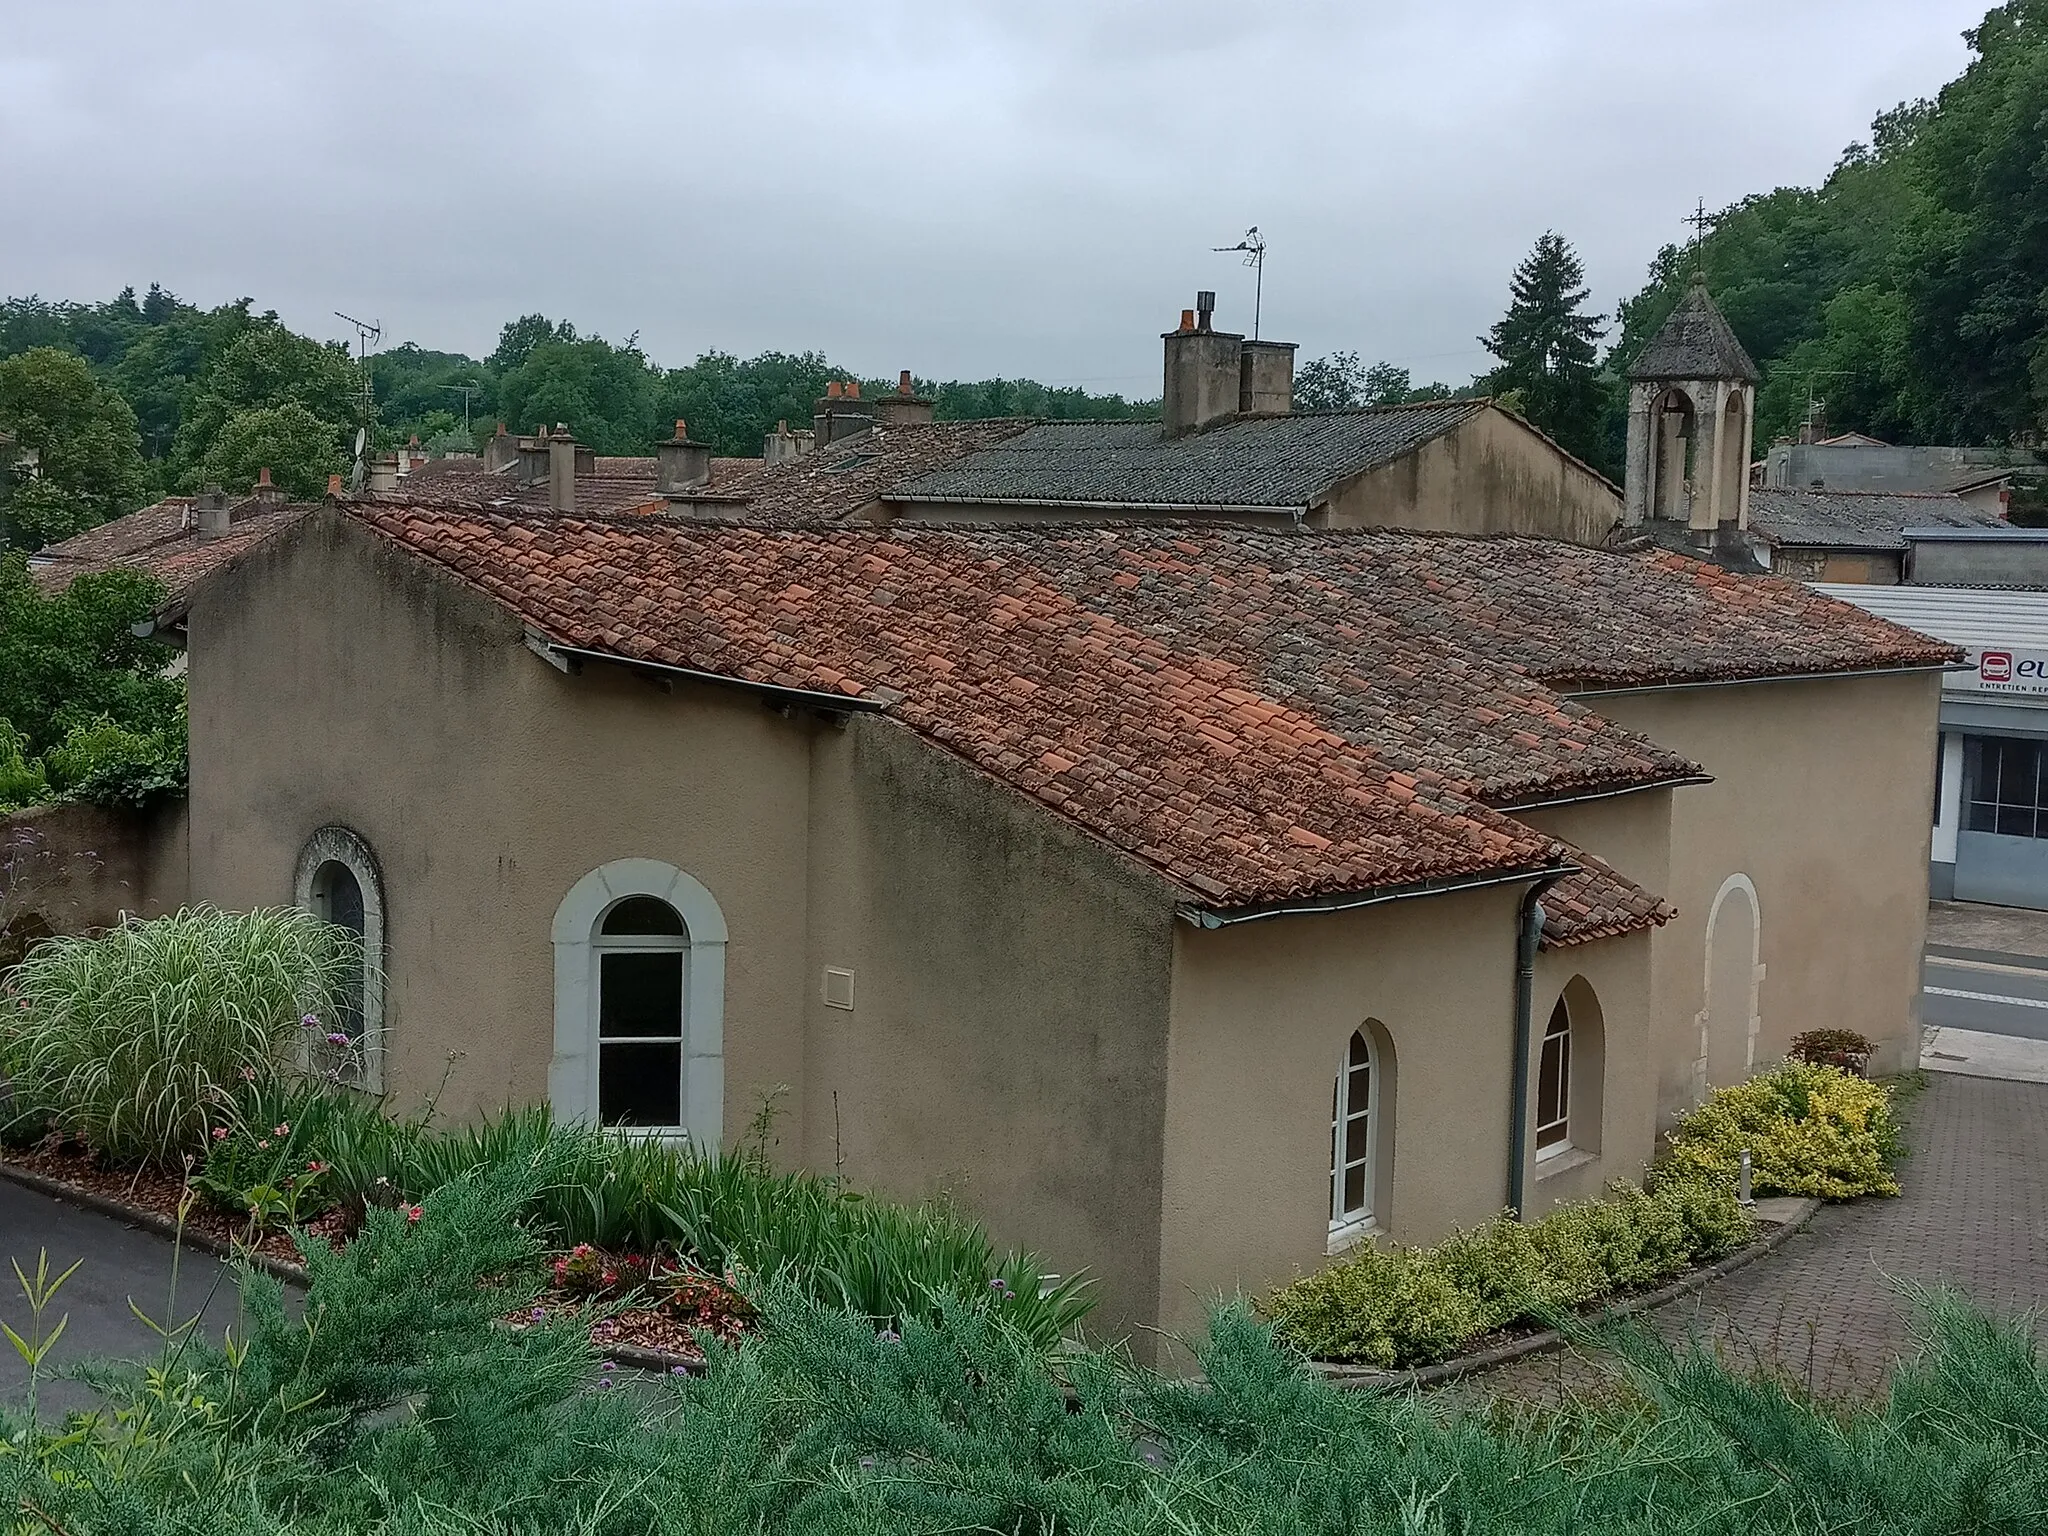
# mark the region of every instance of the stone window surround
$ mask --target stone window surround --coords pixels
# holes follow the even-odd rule
[[[310,911],[315,910],[314,883],[320,869],[329,863],[338,863],[349,869],[362,894],[364,912],[362,1024],[362,1067],[350,1084],[374,1095],[383,1093],[386,1019],[387,927],[385,892],[380,866],[366,839],[349,827],[336,823],[320,827],[308,838],[297,860],[293,882],[293,904]]]
[[[685,1140],[703,1152],[716,1151],[722,1137],[724,1085],[723,1035],[726,923],[718,903],[706,887],[684,871],[655,859],[631,858],[609,862],[578,879],[558,908],[551,928],[555,960],[555,1049],[549,1072],[549,1094],[553,1112],[565,1119],[594,1124],[598,1121],[598,974],[595,940],[604,915],[626,897],[645,896],[663,900],[680,915],[688,938],[685,964],[683,1125],[644,1131],[651,1138]]]

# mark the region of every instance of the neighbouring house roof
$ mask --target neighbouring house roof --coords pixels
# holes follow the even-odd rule
[[[1158,422],[1041,422],[893,486],[891,500],[1030,503],[1200,509],[1248,507],[1303,510],[1326,500],[1334,486],[1355,475],[1403,457],[1490,407],[1484,400],[1462,400],[1378,409],[1237,418],[1200,432],[1170,438]]]
[[[678,502],[710,517],[731,516],[768,524],[812,523],[844,520],[872,504],[896,486],[1035,427],[1030,418],[1000,418],[987,420],[873,427],[794,458],[770,465],[761,460],[730,461],[743,467],[722,475],[715,459],[709,487]]]
[[[1816,584],[1816,590],[1897,624],[1961,647],[2048,650],[2048,593],[2039,590],[1906,585]]]
[[[499,512],[357,504],[351,515],[488,594],[553,643],[761,684],[882,702],[895,718],[1223,909],[1251,908],[1574,863],[1582,870],[1556,890],[1557,944],[1661,922],[1670,910],[1654,896],[1485,804],[1563,787],[1668,782],[1694,766],[1530,681],[1544,669],[1623,676],[1751,676],[1868,666],[1953,653],[1786,582],[1740,583],[1694,563],[1606,554],[1533,540],[1363,533],[1301,535],[1208,525],[765,530],[728,524],[510,518]]]
[[[1750,491],[1750,527],[1773,544],[1857,550],[1903,551],[1906,545],[1901,533],[1910,527],[2003,528],[2011,526],[1997,514],[1974,507],[1957,495],[1941,492],[1892,492],[1752,487]]]
[[[1643,381],[1672,380],[1732,380],[1753,383],[1760,381],[1760,372],[1713,301],[1702,276],[1695,276],[1674,311],[1628,369],[1628,379]]]
[[[230,508],[231,530],[221,535],[201,536],[194,521],[192,496],[173,496],[33,553],[28,563],[35,580],[45,592],[60,593],[78,576],[112,569],[131,569],[154,576],[165,586],[170,605],[177,605],[196,582],[227,565],[243,552],[311,511],[311,503],[279,503],[250,498]]]

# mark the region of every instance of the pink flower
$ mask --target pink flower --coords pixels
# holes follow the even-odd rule
[[[241,1068],[241,1075],[244,1081],[253,1082],[255,1079],[255,1071],[253,1067],[249,1066],[245,1066]]]
[[[260,1139],[257,1145],[259,1149],[266,1150],[270,1148],[270,1139]]]
[[[405,1208],[408,1224],[416,1224],[423,1218],[423,1206],[414,1205]]]
[[[211,1133],[212,1137],[215,1141],[223,1141],[228,1138],[230,1133],[228,1128],[223,1126],[213,1128]]]
[[[290,1126],[288,1122],[284,1122],[275,1127],[272,1134],[277,1137],[284,1137],[290,1135]]]
[[[307,1163],[306,1167],[308,1171],[316,1174],[326,1171],[327,1165],[318,1160],[312,1160]]]

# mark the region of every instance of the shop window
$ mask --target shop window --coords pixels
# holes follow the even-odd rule
[[[2048,756],[2048,742],[1992,736],[1965,737],[1965,828],[1972,832],[2031,838],[2048,837],[2048,778],[2044,778],[2044,756]]]

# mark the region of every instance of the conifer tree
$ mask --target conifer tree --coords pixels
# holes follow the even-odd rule
[[[1577,456],[1590,460],[1598,456],[1602,397],[1596,360],[1596,344],[1604,333],[1604,316],[1586,313],[1585,269],[1571,246],[1555,232],[1546,231],[1512,274],[1509,311],[1481,340],[1500,362],[1486,382],[1496,396],[1511,396],[1519,412]]]

